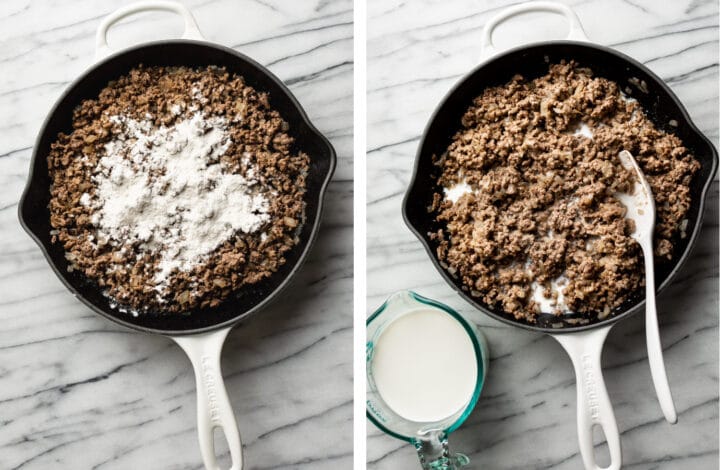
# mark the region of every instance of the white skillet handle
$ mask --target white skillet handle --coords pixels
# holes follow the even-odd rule
[[[546,1],[538,1],[524,3],[513,6],[502,11],[488,21],[483,29],[481,46],[481,60],[485,60],[497,52],[492,40],[492,36],[495,29],[502,23],[512,18],[526,13],[535,12],[547,12],[560,14],[566,18],[569,23],[569,31],[566,38],[567,40],[588,41],[579,18],[571,8],[561,3]]]
[[[204,40],[204,39],[190,10],[182,4],[178,2],[166,0],[150,0],[146,1],[142,1],[128,5],[117,10],[106,17],[100,24],[96,33],[96,62],[112,53],[107,41],[107,32],[111,26],[126,17],[139,13],[158,10],[174,12],[182,16],[185,24],[181,39],[187,39]]]
[[[230,329],[228,328],[217,331],[195,335],[171,337],[182,348],[191,360],[196,378],[197,398],[197,413],[199,442],[204,464],[207,470],[221,470],[217,462],[214,445],[214,431],[217,427],[222,429],[228,444],[232,460],[231,470],[241,470],[243,466],[242,457],[242,446],[240,436],[235,418],[224,384],[220,368],[220,356],[225,339]]]
[[[644,253],[649,255],[645,256],[646,290],[646,338],[651,375],[661,408],[666,419],[671,424],[676,424],[678,419],[667,376],[660,337],[656,305],[653,252],[652,241],[652,231],[640,242]]]
[[[607,326],[590,330],[573,333],[552,335],[563,347],[571,358],[575,370],[577,394],[577,420],[579,445],[582,458],[586,470],[603,470],[596,462],[593,438],[593,428],[597,425],[601,426],[607,442],[610,454],[610,464],[605,470],[620,470],[622,461],[620,438],[616,421],[612,407],[603,378],[601,366],[601,354],[603,345],[611,326]]]

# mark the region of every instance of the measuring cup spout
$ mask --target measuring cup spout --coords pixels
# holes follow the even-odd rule
[[[414,297],[414,293],[408,290],[404,290],[395,293],[388,298],[381,308],[385,311],[387,316],[389,316],[397,312],[403,312],[414,309],[424,304],[420,302]]]
[[[438,430],[433,430],[425,433],[416,438],[413,442],[417,451],[420,462],[423,469],[432,470],[454,470],[459,469],[469,464],[469,459],[466,455],[458,453],[453,454],[450,452],[447,435],[443,432]]]

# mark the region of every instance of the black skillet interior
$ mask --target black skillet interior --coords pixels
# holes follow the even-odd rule
[[[617,82],[623,90],[631,90],[630,96],[637,99],[654,124],[663,130],[677,134],[703,166],[691,184],[692,203],[688,216],[687,238],[675,240],[677,250],[673,262],[656,265],[657,290],[665,289],[688,256],[700,229],[704,206],[704,200],[717,166],[717,151],[705,136],[695,127],[685,109],[666,84],[640,63],[614,50],[589,44],[566,41],[553,41],[513,49],[478,67],[465,77],[449,92],[433,114],[421,140],[416,157],[414,174],[403,203],[403,215],[408,226],[422,242],[436,267],[448,283],[470,303],[487,314],[501,321],[538,331],[552,332],[581,330],[616,321],[641,309],[644,303],[643,292],[603,320],[588,320],[579,315],[564,315],[562,320],[553,315],[540,315],[537,325],[517,320],[503,312],[497,312],[470,295],[460,280],[451,276],[441,267],[436,254],[437,244],[427,235],[441,228],[428,211],[434,192],[442,192],[436,183],[438,172],[432,161],[432,155],[441,155],[460,126],[460,118],[475,97],[481,94],[486,87],[502,85],[518,73],[529,79],[545,75],[550,63],[573,59],[581,65],[590,67],[596,76],[601,76]],[[647,87],[645,91],[639,89],[635,84],[645,81]],[[671,121],[677,122],[677,127],[670,125]]]
[[[234,323],[256,311],[268,302],[287,284],[306,256],[318,230],[324,193],[335,167],[336,156],[333,147],[312,125],[297,101],[281,81],[251,59],[231,49],[211,44],[191,41],[174,40],[150,43],[121,52],[93,67],[71,85],[61,97],[44,123],[34,147],[29,179],[19,206],[20,222],[40,246],[55,272],[69,289],[81,300],[97,312],[123,325],[144,331],[167,334],[187,334],[220,328]],[[310,155],[310,169],[307,177],[306,220],[299,233],[299,242],[286,256],[286,263],[275,273],[264,281],[242,289],[216,308],[199,309],[180,315],[165,315],[149,312],[136,317],[111,308],[110,301],[96,284],[76,272],[68,272],[63,248],[58,244],[51,244],[48,203],[50,181],[48,173],[47,158],[50,146],[59,132],[70,133],[73,109],[84,99],[97,97],[100,91],[110,81],[126,73],[139,64],[151,65],[222,66],[244,77],[247,83],[259,91],[269,92],[270,103],[290,125],[290,133],[296,140],[295,146]]]

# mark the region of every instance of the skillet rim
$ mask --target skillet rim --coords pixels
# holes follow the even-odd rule
[[[168,336],[182,336],[206,333],[233,326],[252,316],[275,300],[278,295],[287,288],[305,262],[317,237],[322,218],[326,193],[337,164],[337,154],[329,140],[313,125],[304,109],[287,85],[267,68],[248,56],[227,46],[203,40],[179,39],[167,39],[142,43],[119,50],[93,63],[67,86],[56,100],[44,120],[34,142],[25,186],[18,204],[18,216],[20,224],[25,231],[40,248],[43,255],[55,274],[71,293],[94,312],[120,325],[137,331]],[[198,328],[183,330],[152,328],[132,323],[97,306],[85,298],[68,280],[64,272],[54,262],[50,256],[48,247],[29,226],[23,214],[24,210],[29,198],[29,191],[34,179],[34,170],[38,160],[38,148],[49,123],[63,100],[85,79],[106,63],[120,56],[134,54],[145,48],[161,47],[168,45],[193,45],[219,50],[249,64],[261,72],[281,89],[298,112],[308,131],[318,139],[326,151],[319,157],[328,160],[329,165],[317,194],[317,213],[308,237],[301,250],[295,263],[277,286],[263,299],[251,308],[235,315],[225,321]]]
[[[693,250],[701,229],[704,216],[706,200],[718,166],[718,152],[710,140],[700,131],[691,118],[685,107],[672,90],[663,80],[642,63],[623,53],[609,47],[589,42],[569,40],[552,40],[536,42],[514,47],[486,58],[459,79],[445,94],[436,106],[426,124],[419,141],[414,160],[412,175],[402,200],[402,214],[404,222],[421,243],[437,271],[441,274],[443,280],[467,302],[473,307],[494,319],[509,325],[532,331],[553,334],[568,334],[611,325],[636,313],[644,308],[645,304],[644,296],[638,303],[618,313],[592,324],[575,326],[566,325],[560,328],[541,327],[512,319],[509,315],[493,311],[482,305],[456,285],[453,279],[439,263],[427,239],[415,225],[408,214],[409,200],[417,182],[420,162],[430,129],[444,106],[460,87],[487,65],[506,56],[525,50],[550,46],[567,45],[593,49],[616,57],[643,71],[665,91],[679,110],[686,124],[706,145],[710,152],[710,171],[702,186],[698,203],[698,215],[684,251],[666,277],[656,288],[656,294],[660,294],[670,285],[685,264]]]

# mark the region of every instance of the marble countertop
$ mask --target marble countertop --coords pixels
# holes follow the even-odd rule
[[[189,360],[169,339],[128,331],[92,313],[63,288],[36,246],[17,224],[17,203],[25,183],[33,142],[48,111],[65,87],[94,62],[94,32],[101,19],[126,1],[100,2],[85,0],[43,2],[13,0],[0,3],[0,240],[0,454],[0,469],[201,469],[202,465],[196,434],[195,385]],[[212,0],[186,0],[207,39],[236,49],[258,60],[288,84],[314,123],[332,142],[338,154],[338,166],[329,191],[321,232],[308,261],[292,285],[276,303],[230,334],[221,360],[227,386],[244,441],[246,469],[349,469],[352,459],[352,76],[352,1]],[[180,36],[182,21],[168,13],[155,13],[142,17],[133,17],[110,32],[111,46]]]
[[[510,470],[544,469],[575,470],[582,467],[576,435],[574,377],[570,361],[553,338],[506,326],[485,316],[460,299],[436,271],[423,249],[401,220],[401,201],[407,186],[419,137],[435,106],[453,84],[478,63],[481,30],[487,20],[511,2],[504,1],[370,0],[368,4],[368,262],[368,309],[375,309],[391,292],[408,288],[453,306],[481,326],[489,340],[492,360],[485,389],[471,418],[450,437],[451,448],[468,454],[475,469]],[[680,419],[674,427],[665,422],[655,397],[646,356],[643,315],[618,323],[610,333],[603,355],[605,377],[622,436],[624,468],[640,470],[718,469],[718,184],[713,184],[704,226],[692,256],[674,284],[659,299],[662,338],[668,375]],[[588,0],[568,2],[576,10],[591,41],[618,49],[644,63],[668,83],[687,108],[695,123],[718,146],[718,5],[715,1]],[[519,17],[498,29],[495,42],[501,48],[537,40],[561,38],[567,29],[560,17],[536,14]],[[420,468],[410,445],[385,435],[368,422],[368,469]]]

